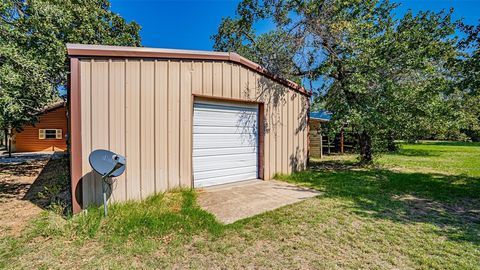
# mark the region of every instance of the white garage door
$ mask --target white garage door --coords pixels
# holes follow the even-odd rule
[[[193,140],[193,157],[194,187],[202,187],[223,184],[251,179],[256,179],[258,170],[257,166],[258,132],[257,126],[258,118],[258,106],[254,104],[250,105],[235,105],[228,103],[202,103],[194,103]]]

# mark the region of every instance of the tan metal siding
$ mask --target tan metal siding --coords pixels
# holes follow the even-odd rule
[[[223,97],[222,90],[223,83],[222,70],[222,62],[213,62],[213,96],[219,97]]]
[[[250,96],[249,90],[248,87],[248,70],[244,68],[241,68],[240,71],[240,79],[239,77],[240,85],[240,98],[242,99],[249,100],[253,99]]]
[[[192,152],[192,103],[192,62],[181,62],[181,71],[180,102],[180,122],[181,124],[179,129],[180,135],[180,173],[179,177],[180,181],[180,186],[191,186],[192,168],[191,164]]]
[[[206,95],[213,95],[213,66],[212,62],[209,62],[207,61],[202,63],[203,64],[202,68],[203,76],[203,86],[202,93]]]
[[[126,134],[126,150],[125,154],[127,161],[126,176],[127,199],[141,199],[141,172],[140,174],[141,167],[140,160],[141,162],[140,151],[140,61],[136,60],[128,60],[126,64],[126,128],[125,132]]]
[[[203,94],[203,67],[203,62],[193,62],[192,73],[192,93],[195,94]]]
[[[298,165],[300,153],[299,142],[299,122],[298,124],[299,116],[299,111],[298,94],[294,93],[293,96],[292,100],[293,104],[293,114],[294,118],[293,123],[293,148],[294,150],[293,155],[291,159],[292,165],[292,170],[294,171],[298,171]]]
[[[108,125],[109,121],[108,116],[108,91],[109,87],[108,72],[108,61],[104,60],[94,61],[92,68],[92,90],[95,94],[94,98],[91,99],[91,134],[92,138],[91,143],[92,150],[101,149],[105,147],[105,145],[109,145],[109,132]],[[102,187],[99,174],[94,173],[94,178],[95,200],[96,204],[102,202],[101,193]],[[100,89],[104,89],[104,91],[97,91]]]
[[[125,93],[125,61],[110,60],[109,65],[109,107],[109,149],[117,153],[125,153]],[[116,179],[118,180],[114,183],[113,188],[116,192],[113,193],[111,197],[113,201],[122,201],[126,199],[126,182],[125,173]]]
[[[227,62],[223,62],[222,67],[222,93],[223,97],[230,98],[232,98],[232,83],[231,79],[232,75],[232,69],[231,71],[232,66],[231,64]]]
[[[280,114],[282,126],[281,145],[282,148],[281,157],[288,157],[288,106],[286,101],[282,101],[281,104],[281,114]],[[280,161],[282,164],[282,172],[288,173],[288,158],[281,158]],[[287,99],[288,97],[288,90],[287,92]]]
[[[164,61],[156,61],[155,64],[155,143],[154,147],[155,151],[155,182],[157,192],[163,191],[168,189],[168,132],[167,134],[168,126],[168,62]]]
[[[99,59],[81,59],[81,118],[83,171],[83,201],[85,206],[91,203],[100,203],[101,187],[99,181],[94,181],[88,161],[88,156],[91,151],[98,148],[110,149],[126,156],[127,160],[127,171],[115,183],[111,200],[116,201],[144,198],[149,195],[179,186],[192,186],[192,126],[193,94],[222,98],[242,99],[246,101],[265,102],[264,179],[269,180],[277,173],[287,173],[305,168],[307,145],[306,125],[300,123],[306,119],[306,107],[307,97],[299,94],[280,84],[254,71],[239,65],[220,61],[212,61],[116,59],[107,60]]]
[[[232,98],[236,98],[236,99],[240,98],[240,80],[239,82],[240,77],[239,74],[240,70],[240,66],[233,64],[232,67],[232,83],[231,81],[232,87],[231,91],[232,93]]]
[[[294,170],[293,162],[295,154],[295,146],[294,142],[295,134],[295,125],[294,123],[296,118],[295,115],[294,108],[294,104],[293,100],[295,93],[294,93],[290,91],[287,96],[289,102],[288,103],[288,109],[289,113],[288,118],[288,131],[289,135],[288,146],[289,156],[288,154],[289,164],[289,169],[288,173],[292,173]]]
[[[155,65],[154,61],[147,60],[141,62],[140,112],[140,161],[141,197],[145,198],[156,191],[155,186],[155,140],[154,142],[155,134],[155,120],[154,122],[155,113],[154,109],[155,105]]]
[[[93,175],[91,172],[91,168],[88,161],[88,154],[92,151],[91,144],[91,86],[92,82],[91,77],[91,68],[93,60],[89,61],[82,61],[80,71],[81,75],[80,82],[82,90],[80,91],[81,95],[81,122],[82,130],[81,128],[82,148],[82,169],[83,173],[82,184],[82,199],[84,208],[91,203],[95,203],[95,185],[93,182]]]
[[[169,188],[173,188],[178,187],[180,183],[179,180],[179,151],[180,147],[179,134],[180,130],[179,115],[180,109],[179,105],[180,99],[180,64],[176,61],[169,61],[168,80],[168,125],[167,129],[168,133],[168,172]]]

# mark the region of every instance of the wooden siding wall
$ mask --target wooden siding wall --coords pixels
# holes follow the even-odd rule
[[[15,151],[18,152],[52,151],[66,151],[67,119],[66,107],[62,107],[42,114],[39,118],[39,122],[34,125],[36,126],[26,126],[23,131],[16,133],[14,142],[15,144]],[[39,129],[62,129],[62,139],[39,139]]]
[[[320,158],[321,156],[321,132],[320,127],[321,129],[321,124],[319,120],[310,119],[310,152],[309,150],[310,157]]]
[[[137,59],[80,59],[82,156],[83,176],[83,208],[92,203],[101,203],[101,186],[97,176],[92,172],[87,158],[91,151],[100,148],[109,149],[126,156],[127,164],[126,172],[115,181],[110,199],[116,201],[144,198],[151,194],[180,186],[192,187],[192,138],[193,104],[195,95],[261,102],[265,103],[264,178],[268,180],[277,173],[289,174],[293,171],[305,169],[307,158],[307,97],[242,66],[228,62]]]

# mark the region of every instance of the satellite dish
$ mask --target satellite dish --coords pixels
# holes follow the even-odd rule
[[[108,184],[105,180],[111,177],[117,177],[121,175],[125,171],[126,163],[125,157],[116,154],[112,152],[107,150],[94,150],[89,156],[89,162],[91,166],[97,173],[101,175],[103,196],[104,206],[104,213],[107,217],[107,205],[106,190],[105,185]]]
[[[117,177],[121,175],[125,170],[125,157],[116,154],[110,151],[106,150],[94,150],[89,156],[89,162],[92,168],[103,177]]]

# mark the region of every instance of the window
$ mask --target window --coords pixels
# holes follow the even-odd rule
[[[62,139],[62,129],[39,129],[39,139]]]

